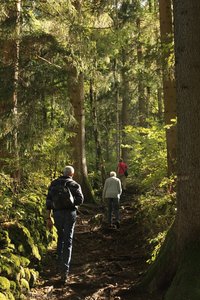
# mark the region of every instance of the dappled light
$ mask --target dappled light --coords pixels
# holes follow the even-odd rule
[[[145,238],[145,224],[141,224],[137,219],[137,197],[128,193],[122,197],[121,204],[121,224],[120,229],[114,228],[110,228],[106,222],[105,215],[102,210],[101,206],[92,204],[88,205],[82,205],[80,208],[75,232],[72,261],[69,279],[66,287],[60,286],[59,277],[56,272],[55,257],[55,249],[50,249],[43,261],[43,269],[37,287],[32,290],[32,296],[28,299],[32,300],[37,299],[38,295],[42,297],[51,297],[51,299],[117,299],[131,299],[129,295],[121,297],[119,292],[124,292],[139,281],[142,275],[146,270],[148,265],[146,262],[148,256],[147,249],[147,241]],[[96,220],[101,216],[100,221]],[[133,298],[136,299],[146,299],[144,298]]]

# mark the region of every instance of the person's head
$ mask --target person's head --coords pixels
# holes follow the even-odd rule
[[[116,177],[116,172],[112,171],[110,173],[110,177]]]
[[[71,166],[65,166],[64,170],[63,171],[63,175],[66,176],[71,176],[71,178],[74,174],[74,168]]]
[[[123,159],[121,158],[120,157],[119,162],[123,162]]]

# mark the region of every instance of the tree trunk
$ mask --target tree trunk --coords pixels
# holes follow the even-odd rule
[[[92,119],[93,127],[93,131],[95,143],[96,153],[96,170],[101,172],[102,183],[103,185],[106,178],[106,173],[104,165],[100,140],[98,127],[97,110],[97,101],[96,94],[94,91],[94,84],[92,78],[90,81],[90,102]]]
[[[0,109],[0,114],[5,118],[4,121],[6,132],[5,134],[2,127],[1,147],[0,152],[1,159],[0,160],[0,166],[1,170],[9,173],[13,177],[16,187],[20,182],[20,176],[19,153],[18,130],[19,125],[18,102],[19,71],[20,42],[21,26],[21,0],[16,0],[18,1],[13,2],[8,9],[6,16],[9,24],[10,20],[14,21],[11,28],[5,39],[3,47],[3,54],[2,61],[5,67],[5,70],[11,71],[7,74],[5,74],[5,87],[2,88],[6,90],[6,96],[4,95],[1,100]],[[6,115],[10,115],[11,120],[7,119]],[[7,125],[10,123],[9,130]]]
[[[160,29],[162,49],[162,55],[163,77],[163,82],[164,104],[164,113],[165,125],[167,125],[166,134],[167,152],[168,172],[168,176],[172,175],[177,173],[176,167],[177,161],[177,133],[176,124],[173,122],[176,118],[176,95],[175,86],[174,73],[171,66],[169,66],[168,61],[171,55],[170,48],[170,44],[171,46],[173,41],[172,34],[173,36],[172,24],[171,0],[159,0]]]
[[[151,89],[148,85],[146,88],[146,102],[145,100],[146,104],[146,117],[149,118],[150,104],[151,93]],[[148,124],[147,125],[148,127]]]
[[[128,151],[127,147],[125,147],[127,143],[125,128],[128,124],[128,114],[129,108],[128,110],[129,104],[129,80],[127,74],[126,58],[126,54],[124,49],[122,49],[122,67],[121,71],[122,85],[121,91],[122,89],[122,105],[121,114],[122,134],[122,145],[124,146],[121,146],[121,157],[122,157],[124,161],[128,161]]]
[[[83,73],[78,73],[76,68],[72,65],[68,65],[68,84],[70,101],[72,105],[74,112],[75,123],[71,129],[75,135],[71,139],[71,144],[73,151],[73,163],[75,170],[75,179],[77,179],[82,187],[85,199],[90,202],[95,200],[92,193],[91,187],[88,180],[87,167],[85,151],[85,122],[84,99],[84,86]]]
[[[158,119],[160,123],[163,123],[163,110],[162,95],[162,90],[158,85],[157,93],[158,109]]]
[[[19,70],[20,42],[21,22],[21,0],[17,0],[16,5],[16,39],[15,43],[16,51],[15,49],[14,68],[14,79],[13,100],[13,122],[14,126],[13,133],[13,154],[14,162],[13,177],[17,185],[18,184],[20,183],[20,173],[19,156],[18,135],[18,125],[19,121],[18,110],[18,96],[19,76]]]
[[[115,58],[114,63],[113,72],[115,88],[115,92],[116,110],[116,145],[117,161],[118,161],[121,155],[121,144],[120,131],[121,133],[120,119],[119,114],[120,116],[120,106],[119,85],[119,81],[117,76],[118,72],[117,67],[117,61]]]
[[[160,288],[165,294],[164,300],[198,300],[200,296],[199,280],[200,276],[200,270],[199,266],[200,262],[200,203],[199,199],[200,181],[200,97],[200,88],[199,84],[200,72],[200,37],[199,33],[200,23],[200,4],[199,0],[192,1],[182,0],[174,0],[175,45],[176,70],[177,96],[177,105],[178,109],[177,113],[178,121],[177,125],[178,135],[178,153],[177,204],[177,213],[174,224],[169,232],[156,261],[151,267],[144,281],[150,289]]]
[[[182,256],[179,258],[180,264],[166,299],[186,299],[199,299],[199,284],[197,280],[200,274],[199,265],[200,239],[199,233],[200,231],[200,203],[199,199],[200,181],[200,101],[200,88],[199,84],[200,72],[200,34],[199,36],[200,20],[199,12],[200,10],[200,2],[197,0],[192,1],[182,0],[175,0],[174,5],[175,31],[175,47],[176,69],[177,94],[178,108],[178,173],[177,196],[177,215],[176,219],[177,227],[176,233],[177,241],[177,256]],[[183,276],[186,271],[187,277]],[[179,285],[177,280],[180,281]]]
[[[138,101],[139,119],[139,126],[144,127],[146,127],[146,100],[144,91],[143,74],[141,66],[143,58],[142,47],[140,40],[140,30],[141,32],[140,23],[140,18],[137,18],[136,23],[138,32],[137,51],[137,57],[139,66],[138,81]]]

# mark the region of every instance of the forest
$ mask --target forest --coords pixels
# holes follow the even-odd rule
[[[0,195],[0,300],[30,299],[141,300],[200,300],[200,203],[199,199],[200,181],[200,37],[199,1],[173,0],[1,0],[0,11]],[[107,235],[117,248],[117,239],[128,246],[123,258],[129,253],[127,267],[119,265],[125,273],[131,265],[129,280],[116,273],[112,279],[112,295],[101,292],[88,296],[79,290],[76,295],[64,295],[63,291],[51,298],[37,295],[49,253],[51,257],[57,236],[55,228],[49,232],[46,223],[46,194],[51,181],[61,175],[65,165],[72,165],[75,170],[74,178],[81,185],[85,200],[80,209],[83,220],[78,222],[77,237],[81,236],[85,220],[89,226],[82,236],[89,242],[84,247],[89,247],[91,233],[95,238],[103,239]],[[128,164],[127,193],[121,198],[124,220],[124,232],[105,232],[105,204],[102,200],[102,189],[110,171],[115,171],[120,157]],[[96,240],[90,249],[97,247],[97,253],[104,254],[105,262],[109,256],[100,242]],[[74,260],[79,261],[82,254],[75,238]],[[142,257],[140,267],[134,266],[136,253]],[[99,289],[98,275],[93,288]],[[141,248],[133,251],[134,244]],[[35,298],[30,296],[35,288]],[[83,268],[82,272],[86,275],[88,271]],[[125,222],[127,216],[130,223]],[[103,283],[108,287],[108,281]]]

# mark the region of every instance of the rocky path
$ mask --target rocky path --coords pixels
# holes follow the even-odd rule
[[[76,226],[73,247],[72,261],[68,285],[65,287],[59,286],[59,278],[55,271],[55,250],[51,250],[45,258],[42,267],[43,271],[39,280],[38,284],[31,292],[29,300],[44,299],[97,300],[150,300],[149,295],[137,295],[122,293],[138,282],[142,273],[147,269],[145,244],[142,224],[137,224],[135,216],[137,212],[134,203],[134,197],[130,194],[122,196],[121,207],[121,224],[120,229],[109,229],[104,222],[104,214],[101,207],[94,205],[87,205],[85,204],[81,206]]]

